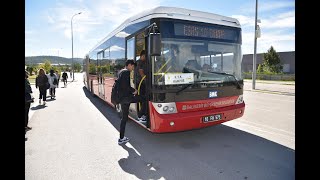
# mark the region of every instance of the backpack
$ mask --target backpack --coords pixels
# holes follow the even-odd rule
[[[121,75],[123,71],[122,70],[119,74],[119,78],[115,80],[115,81],[112,87],[111,96],[111,100],[112,104],[116,105],[120,103],[120,96],[119,92],[120,88],[120,81]]]

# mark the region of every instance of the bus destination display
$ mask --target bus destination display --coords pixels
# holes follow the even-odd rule
[[[175,35],[183,36],[196,37],[208,38],[226,40],[237,41],[238,39],[238,31],[236,30],[227,29],[220,27],[214,27],[204,26],[185,24],[177,23],[175,24],[174,25],[174,31]]]

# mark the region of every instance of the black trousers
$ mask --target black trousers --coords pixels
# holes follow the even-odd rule
[[[55,96],[55,88],[50,88],[50,94],[51,96]]]
[[[41,87],[43,86],[39,87],[39,93],[40,91],[39,95],[39,99],[43,99],[43,101],[46,101],[47,90],[46,87]]]
[[[67,83],[67,79],[63,78],[64,85],[68,84]]]
[[[57,87],[59,87],[60,78],[58,78],[57,83]]]
[[[141,117],[143,115],[147,116],[147,112],[146,114],[147,108],[147,103],[148,102],[145,101],[141,102],[141,108],[139,112],[138,113],[138,117]]]
[[[129,110],[130,103],[134,103],[141,102],[145,101],[145,97],[144,96],[140,96],[136,95],[136,96],[129,97],[125,97],[121,98],[121,103],[122,117],[120,127],[120,139],[122,139],[124,137],[126,124],[128,120]]]
[[[25,126],[26,128],[28,126],[28,122],[29,116],[28,116],[31,103],[29,102],[25,102]]]

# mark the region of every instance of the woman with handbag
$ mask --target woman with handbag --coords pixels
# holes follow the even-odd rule
[[[28,122],[29,116],[28,116],[31,103],[34,102],[34,99],[32,95],[32,89],[29,82],[28,77],[28,73],[29,72],[25,71],[25,132],[32,129],[32,128],[28,126]]]
[[[36,78],[36,82],[35,85],[37,89],[39,86],[39,106],[41,103],[41,98],[43,101],[43,105],[47,104],[46,103],[46,99],[47,89],[51,88],[50,87],[50,83],[49,85],[47,74],[46,76],[45,71],[42,67],[41,69],[40,67],[38,75]]]

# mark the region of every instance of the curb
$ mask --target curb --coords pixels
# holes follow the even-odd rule
[[[295,85],[295,82],[291,82],[281,81],[269,81],[271,82],[265,81],[256,81],[256,83],[267,84],[271,84],[286,85]],[[252,80],[244,80],[244,82],[247,82],[252,83]]]
[[[264,90],[256,90],[244,89],[244,91],[258,92],[263,93],[273,94],[284,95],[291,96],[295,96],[295,93],[286,92],[278,91]]]

